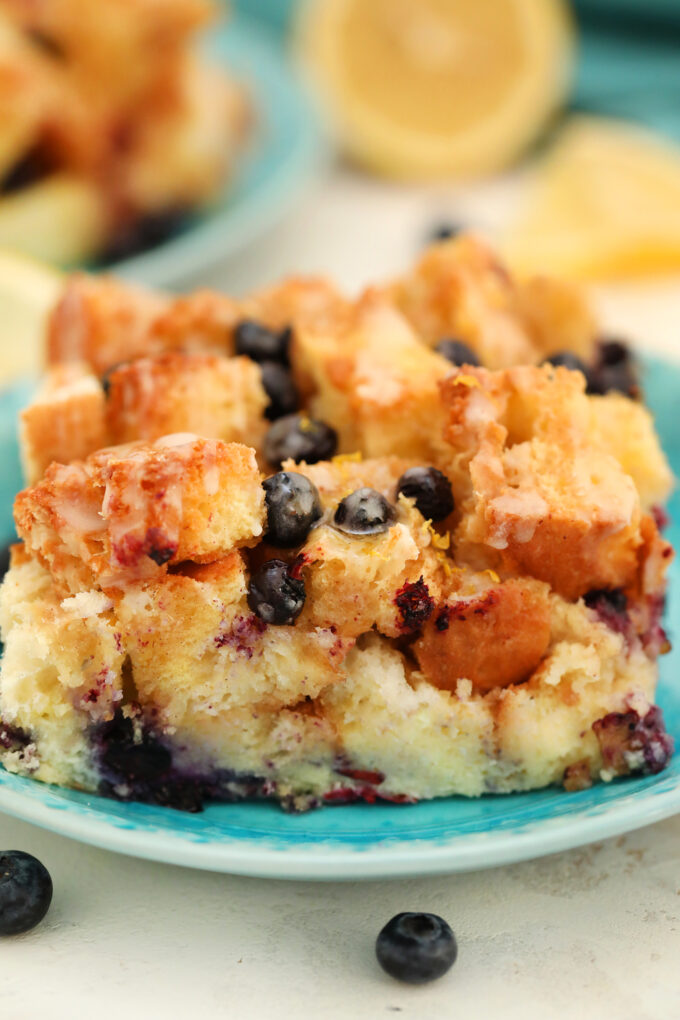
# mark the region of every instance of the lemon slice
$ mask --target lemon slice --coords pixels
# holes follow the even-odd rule
[[[86,261],[100,248],[105,238],[106,215],[100,190],[93,183],[70,174],[63,173],[52,175],[34,184],[0,197],[0,248],[16,250],[34,258],[60,265],[71,265]]]
[[[525,206],[501,245],[507,259],[520,272],[540,271],[586,278],[617,278],[680,269],[680,150],[650,133],[619,122],[584,117],[572,119],[537,172],[534,183],[530,184]]]
[[[368,167],[391,176],[417,178],[476,175],[496,171],[510,162],[534,139],[565,95],[572,52],[572,28],[563,0],[312,0],[308,0],[298,14],[297,35],[300,54],[348,152]]]
[[[29,375],[39,370],[43,363],[44,340],[47,316],[59,296],[64,280],[57,271],[30,258],[0,249],[0,383],[5,383],[19,377]]]

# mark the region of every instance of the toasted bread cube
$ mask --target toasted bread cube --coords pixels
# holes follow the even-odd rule
[[[207,289],[201,289],[189,294],[180,296],[170,300],[158,315],[149,330],[148,350],[142,353],[154,354],[169,350],[181,350],[187,352],[206,352],[224,354],[233,354],[233,329],[240,317],[238,305],[232,298]]]
[[[95,374],[101,375],[113,367],[137,358],[159,355],[166,351],[201,352],[229,355],[234,352],[233,328],[244,319],[253,319],[275,329],[297,326],[333,328],[348,315],[349,305],[328,282],[315,278],[293,278],[267,290],[260,291],[239,301],[208,289],[174,298],[117,281],[110,277],[90,277],[77,273],[69,281],[62,297],[51,315],[48,332],[48,359],[51,364],[75,360],[86,362]]]
[[[262,533],[264,513],[260,476],[253,451],[243,446],[181,434],[162,438],[152,445],[134,444],[102,450],[84,461],[65,466],[52,464],[41,482],[17,495],[14,520],[27,548],[51,570],[57,584],[68,590],[81,590],[83,586],[114,586],[167,571],[167,564],[190,560],[204,563],[223,557],[236,546],[251,543]]]
[[[47,59],[38,51],[12,22],[4,9],[0,15],[0,179],[4,180],[37,143],[44,119],[51,105],[51,91],[55,88]]]
[[[643,510],[647,511],[656,506],[663,506],[670,495],[674,481],[668,462],[662,449],[649,411],[639,402],[617,393],[612,392],[604,396],[592,396],[591,401],[596,437],[619,462],[626,473],[631,476],[638,490]]]
[[[469,345],[483,364],[492,368],[501,368],[518,363],[530,363],[535,360],[532,338],[518,310],[516,288],[507,271],[494,254],[480,240],[470,236],[461,236],[429,248],[410,273],[387,288],[386,292],[399,310],[405,315],[418,335],[430,346],[444,338],[455,337]]]
[[[216,717],[248,705],[268,711],[316,697],[323,688],[342,679],[341,663],[352,642],[346,635],[338,636],[334,630],[318,628],[299,619],[294,626],[269,626],[249,610],[246,600],[247,574],[241,553],[233,552],[225,559],[182,572],[132,584],[114,598],[124,646],[130,657],[135,685],[141,704],[155,707],[164,725],[180,726],[202,717]]]
[[[271,328],[281,329],[287,326],[336,332],[346,322],[351,310],[351,305],[330,281],[322,277],[310,276],[291,276],[272,286],[258,290],[243,298],[240,303],[240,317],[261,321]]]
[[[164,435],[179,432],[188,432],[229,442],[238,442],[258,448],[266,428],[264,414],[268,400],[263,388],[259,366],[247,358],[227,358],[210,355],[171,352],[154,358],[139,359],[113,371],[109,377],[109,392],[106,407],[107,418],[113,443],[124,443],[136,440],[154,440]]]
[[[326,515],[330,520],[341,498],[365,486],[376,489],[397,507],[397,520],[385,533],[365,536],[348,535],[333,527],[322,523],[313,529],[301,550],[298,562],[305,580],[307,599],[301,618],[321,627],[337,627],[354,638],[376,626],[380,632],[393,637],[404,635],[419,629],[429,616],[439,595],[446,570],[443,554],[434,543],[440,538],[408,499],[397,499],[396,488],[398,480],[408,463],[397,457],[362,461],[340,457],[313,465],[285,463],[282,468],[305,475],[317,486]]]
[[[21,412],[19,426],[20,448],[25,479],[30,485],[42,477],[47,467],[54,461],[65,463],[84,458],[92,452],[109,444],[110,440],[106,425],[104,392],[99,382],[82,363],[71,362],[52,367],[32,403]]]
[[[385,534],[362,537],[344,535],[333,527],[322,525],[312,531],[300,554],[308,598],[301,619],[320,627],[339,627],[342,633],[355,637],[374,628],[391,638],[406,635],[419,629],[429,617],[439,595],[444,569],[442,561],[431,541],[431,533],[418,512],[405,505],[400,508],[399,519]]]
[[[566,598],[575,598],[591,589],[625,586],[636,572],[636,551],[640,543],[640,506],[635,484],[609,452],[591,439],[591,404],[583,393],[584,379],[578,371],[524,366],[496,373],[477,368],[454,373],[443,385],[442,394],[452,413],[447,433],[453,452],[451,473],[459,478],[460,490],[469,485],[456,534],[457,557],[475,567],[485,566],[542,579]]]
[[[206,64],[194,55],[185,54],[174,62],[172,86],[159,94],[158,90],[147,98],[140,111],[137,130],[126,153],[123,165],[124,187],[135,207],[162,213],[169,209],[183,209],[202,204],[223,186],[236,153],[243,143],[250,116],[250,107],[244,88],[226,76],[221,67]]]
[[[48,328],[48,363],[53,364],[71,361],[86,362],[95,374],[101,375],[113,366],[155,352],[149,340],[151,325],[167,304],[167,299],[157,294],[119,282],[110,277],[89,277],[84,274],[75,274],[68,282],[61,298],[52,313]]]
[[[582,288],[573,282],[539,274],[517,282],[516,287],[518,310],[535,348],[534,361],[542,361],[549,355],[567,351],[576,355],[587,364],[594,359],[598,327],[593,311]]]
[[[445,601],[436,607],[415,647],[418,663],[427,680],[440,688],[455,692],[459,680],[470,680],[474,690],[482,693],[521,682],[533,673],[547,651],[551,636],[549,594],[548,586],[527,577],[495,582],[486,575],[474,575],[467,571],[453,575],[451,590]]]
[[[304,384],[316,391],[310,405],[312,415],[332,425],[339,433],[340,452],[350,453],[360,449],[367,458],[394,455],[432,462],[437,448],[442,445],[444,417],[437,384],[451,369],[450,362],[423,346],[404,318],[379,294],[367,294],[357,306],[350,328],[343,332],[328,333],[298,328],[294,347],[295,365],[300,367]]]

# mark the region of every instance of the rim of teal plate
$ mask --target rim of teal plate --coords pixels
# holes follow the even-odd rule
[[[161,829],[119,827],[97,817],[79,807],[77,813],[57,802],[50,805],[50,787],[45,787],[41,800],[28,805],[22,785],[34,781],[18,779],[20,789],[12,790],[6,773],[0,783],[0,806],[3,811],[19,819],[98,848],[161,863],[257,878],[334,881],[401,878],[482,870],[536,858],[620,835],[662,820],[680,812],[680,782],[676,776],[673,787],[648,798],[631,793],[620,797],[611,806],[568,814],[523,825],[501,835],[493,830],[435,840],[426,838],[342,845],[326,841],[281,844],[263,839],[242,839],[226,834],[223,840],[204,842]],[[555,791],[562,798],[578,796]],[[341,805],[323,810],[342,811]]]
[[[102,270],[149,286],[172,287],[196,278],[202,272],[233,255],[264,234],[288,214],[313,180],[320,176],[330,159],[330,148],[312,104],[283,46],[273,33],[247,18],[237,16],[219,24],[203,38],[203,48],[208,58],[226,66],[230,73],[248,89],[254,108],[252,135],[220,197],[178,235],[144,253],[109,264]]]

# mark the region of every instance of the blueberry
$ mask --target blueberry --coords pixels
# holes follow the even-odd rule
[[[234,338],[236,353],[257,362],[270,361],[275,361],[288,364],[288,352],[292,335],[290,326],[278,331],[253,320],[246,319],[239,322],[234,329]]]
[[[584,600],[587,606],[591,608],[595,608],[600,604],[606,604],[612,612],[622,614],[626,613],[628,608],[628,599],[622,588],[615,589],[595,589],[588,592],[584,595]]]
[[[599,343],[597,362],[590,372],[588,392],[595,394],[604,394],[612,391],[621,393],[632,398],[640,398],[640,388],[637,364],[629,347],[625,344],[616,340],[604,340]]]
[[[170,771],[172,763],[171,753],[147,730],[138,733],[134,722],[118,713],[110,722],[104,724],[99,734],[100,754],[100,765],[105,775],[113,776],[118,782],[139,783],[154,783]]]
[[[0,192],[7,194],[17,191],[35,184],[54,171],[55,166],[54,157],[50,158],[46,149],[38,146],[25,153],[5,174],[0,181]]]
[[[350,494],[339,503],[334,516],[334,524],[345,533],[355,535],[373,534],[386,532],[396,519],[396,512],[394,507],[386,500],[382,494],[371,488],[363,487]]]
[[[318,491],[314,484],[305,476],[292,472],[280,472],[264,480],[265,500],[267,515],[267,542],[284,549],[302,544],[306,539],[313,525],[322,516],[322,507]]]
[[[273,559],[266,562],[252,576],[249,583],[247,599],[250,609],[267,624],[280,625],[292,624],[302,611],[305,601],[305,587],[303,579],[292,577],[288,566],[284,561]]]
[[[264,453],[268,462],[273,465],[279,465],[285,460],[289,458],[297,462],[302,461],[311,464],[331,458],[337,451],[337,434],[333,428],[323,422],[309,418],[304,414],[291,414],[278,419],[269,429],[264,440]]]
[[[117,362],[107,369],[100,378],[100,384],[104,393],[105,397],[108,397],[110,393],[111,383],[111,376],[119,369],[128,364],[128,362]]]
[[[51,877],[43,864],[30,854],[20,851],[5,851],[0,853],[0,935],[14,935],[23,933],[35,927],[45,916],[51,903],[53,889]]]
[[[588,369],[584,362],[576,355],[568,351],[561,351],[550,355],[543,360],[542,364],[549,364],[554,367],[564,367],[573,371],[581,371],[588,380]]]
[[[8,544],[0,547],[0,582],[2,580],[9,569],[10,561],[11,544]]]
[[[271,422],[294,412],[299,408],[299,394],[289,371],[285,366],[273,361],[266,361],[261,363],[261,375],[263,387],[270,401],[265,411],[265,415]]]
[[[480,366],[481,362],[478,356],[467,344],[460,340],[453,338],[446,338],[439,341],[434,350],[444,357],[454,365],[461,366],[466,364],[472,366]]]
[[[463,229],[461,225],[450,221],[443,221],[433,226],[428,235],[428,243],[435,243],[452,239],[462,232]]]
[[[132,257],[157,246],[184,231],[192,223],[192,212],[182,207],[164,209],[131,221],[120,226],[96,260],[98,265],[105,265]]]
[[[438,915],[427,913],[404,912],[398,914],[387,923],[378,936],[376,943],[376,956],[382,968],[392,977],[411,984],[422,984],[440,977],[450,969],[457,957],[457,947],[454,935],[449,925]]]
[[[454,500],[450,481],[442,472],[433,467],[414,467],[407,470],[400,478],[397,484],[397,495],[401,494],[410,499],[414,499],[416,507],[425,519],[433,521],[440,521],[447,517],[454,509]]]

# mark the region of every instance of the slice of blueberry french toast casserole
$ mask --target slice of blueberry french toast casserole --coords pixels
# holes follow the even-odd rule
[[[659,532],[673,479],[640,393],[634,360],[625,344],[602,336],[585,299],[573,286],[546,277],[515,281],[480,240],[464,235],[432,246],[410,273],[349,299],[323,279],[298,277],[238,300],[205,290],[178,298],[140,290],[107,277],[72,276],[49,320],[46,373],[18,426],[27,485],[14,502],[17,542],[1,592],[0,760],[7,769],[45,782],[194,811],[206,801],[270,796],[290,810],[358,800],[406,803],[434,797],[522,791],[557,784],[572,792],[620,776],[662,771],[674,750],[655,699],[658,657],[670,648],[661,622],[671,547]]]

